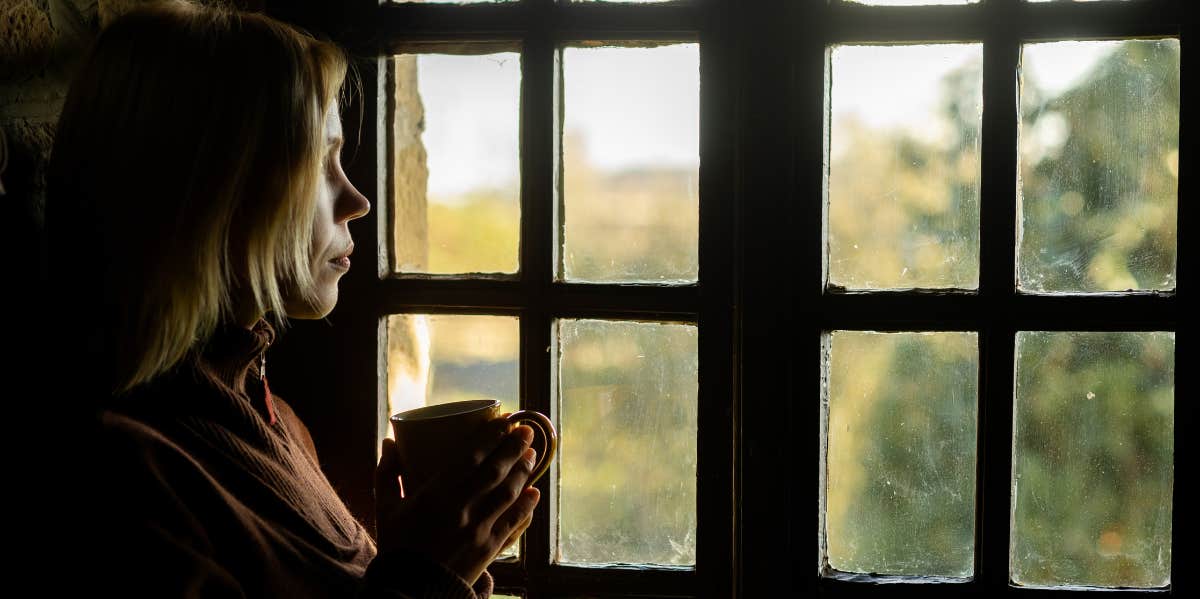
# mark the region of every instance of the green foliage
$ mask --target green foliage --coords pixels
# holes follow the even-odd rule
[[[1017,451],[1013,556],[1022,582],[1161,586],[1170,567],[1170,500],[1173,481],[1174,337],[1168,334],[1026,335],[1018,361]],[[1019,253],[1023,285],[1039,290],[1088,290],[1173,287],[1177,221],[1179,44],[1125,42],[1075,87],[1053,98],[1025,83],[1022,148],[1032,147],[1040,120],[1060,120],[1067,134],[1056,146],[1022,154],[1023,234]],[[694,563],[695,552],[696,331],[691,328],[573,320],[564,334],[560,410],[563,433],[560,510],[562,558],[572,562]],[[873,392],[854,426],[863,443],[846,463],[831,461],[829,476],[855,474],[848,494],[829,496],[843,565],[902,574],[970,575],[974,535],[976,352],[915,337],[864,349],[840,375]],[[884,286],[974,286],[978,279],[978,106],[959,100],[980,83],[976,64],[947,76],[943,112],[952,132],[950,144],[932,144],[898,132],[851,130],[851,147],[831,173],[831,187],[846,193],[845,209],[831,205],[829,227],[835,256],[859,238],[868,240],[874,254],[855,264],[865,281]],[[576,277],[596,280],[684,272],[695,260],[695,199],[678,173],[598,174],[578,165],[567,171],[575,221],[566,256]],[[431,264],[439,271],[476,270],[480,255],[496,258],[495,271],[513,270],[520,218],[503,194],[482,194],[456,205],[430,204],[430,220],[449,237],[431,247]],[[1009,447],[1004,440],[988,439],[992,452]],[[648,197],[629,195],[634,188],[656,190]],[[621,225],[636,215],[638,226]]]
[[[1116,291],[1130,289],[1169,289],[1174,287],[1178,198],[1179,46],[1175,40],[1149,41],[1136,40],[1118,44],[1082,84],[1050,98],[1026,80],[1023,90],[1022,141],[1030,149],[1022,154],[1023,233],[1020,251],[1022,286],[1036,291]],[[1066,128],[1061,146],[1044,130]]]
[[[1012,552],[1015,579],[1024,584],[1074,584],[1104,586],[1163,586],[1169,578],[1173,473],[1174,335],[1107,333],[1103,334],[1024,334],[1018,361],[1014,499],[1016,506]],[[1118,45],[1078,85],[1053,98],[1025,81],[1022,144],[1023,235],[1020,251],[1024,287],[1049,292],[1174,288],[1177,198],[1179,43],[1130,41]],[[967,512],[944,495],[915,492],[927,471],[953,472],[974,481],[974,471],[954,459],[972,451],[971,442],[953,442],[946,455],[909,451],[930,440],[945,440],[965,408],[940,398],[961,397],[970,371],[966,361],[939,363],[903,342],[864,361],[861,354],[846,374],[874,394],[860,423],[871,437],[850,462],[830,462],[830,478],[838,467],[867,473],[851,496],[831,496],[829,510],[843,539],[829,541],[832,548],[852,548],[839,557],[843,565],[896,574],[942,574],[952,569],[955,548],[969,542]],[[898,182],[931,175],[927,165],[945,159],[901,134],[860,135],[844,160],[895,154],[907,156],[876,176],[853,181],[855,193],[866,198],[888,193]],[[919,198],[911,199],[898,219],[916,229],[873,227],[875,246],[894,248],[876,260],[886,262],[905,250],[902,235],[943,236],[947,230],[922,211]],[[979,117],[950,100],[943,109],[963,140],[975,135]],[[1043,143],[1038,122],[1052,113],[1066,135],[1056,144]],[[830,229],[834,234],[860,226],[854,214],[831,210]],[[946,90],[974,80],[965,69],[946,78]],[[941,179],[925,183],[927,193],[940,194]],[[988,443],[994,452],[1008,445],[993,438]],[[925,424],[918,432],[907,425],[921,417]],[[970,181],[949,179],[954,188]]]
[[[979,116],[981,63],[974,61],[948,75],[943,82],[943,124],[947,133],[934,139],[915,136],[910,129],[879,130],[859,122],[856,117],[840,118],[833,123],[833,144],[846,148],[831,159],[829,174],[829,275],[831,284],[850,289],[958,288],[971,289],[978,287],[979,257],[979,217],[980,145]]]
[[[1067,333],[1024,333],[1019,337],[1016,422],[1017,456],[1014,465],[1014,530],[1012,559],[1017,580],[1029,584],[1071,583],[1104,586],[1162,586],[1168,582],[1170,564],[1171,494],[1173,483],[1173,425],[1174,335],[1170,333]]]
[[[440,273],[485,272],[513,273],[519,269],[518,252],[520,213],[515,190],[502,190],[484,189],[466,194],[454,203],[430,202],[428,208],[429,229],[431,233],[429,253],[430,271]]]
[[[561,369],[559,376],[562,393],[559,404],[563,435],[561,455],[560,544],[562,560],[579,563],[646,563],[685,565],[695,564],[696,534],[697,333],[694,326],[684,325],[583,320],[567,320],[560,324]]]
[[[974,333],[879,333],[842,331],[833,333],[829,363],[828,485],[826,530],[830,565],[839,570],[885,574],[960,577],[972,575],[974,539],[978,349]]]

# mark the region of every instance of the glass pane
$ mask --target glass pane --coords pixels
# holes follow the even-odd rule
[[[1172,332],[1019,332],[1016,339],[1017,360],[1011,555],[1011,578],[1018,584],[1035,586],[1074,585],[1105,587],[1163,587],[1170,583],[1172,518],[1175,342]]]
[[[502,400],[502,411],[511,412],[519,409],[519,323],[517,317],[465,315],[395,314],[388,317],[388,382],[389,414],[425,406],[457,401],[491,398]]]
[[[1020,175],[1020,220],[1019,289],[1034,292],[1090,292],[1175,289],[1176,282],[1179,144],[1180,53],[1178,39],[1035,43],[1024,47],[1021,92]]]
[[[929,5],[960,5],[977,3],[981,0],[842,0],[849,3],[879,6],[906,6]]]
[[[388,373],[388,415],[428,405],[478,399],[500,399],[502,412],[516,412],[519,408],[519,321],[516,317],[468,315],[393,314],[388,317],[387,363]],[[518,542],[500,554],[499,559],[517,558],[519,550]],[[385,436],[394,439],[394,432],[389,425]]]
[[[411,3],[434,4],[476,4],[489,3],[516,2],[520,0],[386,0],[390,3],[407,4]]]
[[[965,578],[973,575],[977,428],[978,334],[970,332],[881,333],[837,330],[829,336],[825,367],[827,379],[824,519],[825,564],[840,572]]]
[[[980,138],[982,96],[980,44],[940,44],[919,46],[836,46],[831,51],[830,124],[828,191],[828,277],[830,286],[845,289],[977,288],[979,268]]]
[[[432,54],[402,55],[393,58],[396,77],[393,137],[394,218],[396,262],[398,272],[445,274],[468,273],[515,273],[519,267],[519,121],[520,57],[516,52],[472,56]]]
[[[691,325],[589,320],[559,320],[558,325],[558,416],[562,433],[559,463],[558,532],[557,563],[627,563],[691,565],[696,561],[697,328]]]
[[[567,48],[563,49],[564,127],[562,140],[564,236],[561,254],[561,277],[571,281],[685,283],[698,280],[698,230],[699,44],[677,44],[651,48]]]

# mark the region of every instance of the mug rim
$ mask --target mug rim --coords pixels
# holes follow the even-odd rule
[[[394,414],[389,417],[390,422],[409,422],[435,420],[457,416],[499,406],[502,402],[498,399],[479,399],[475,400],[465,400],[440,404],[429,405],[415,408]],[[414,413],[425,411],[436,412],[440,409],[445,410],[449,406],[460,406],[464,408],[455,411],[427,416],[415,415]]]

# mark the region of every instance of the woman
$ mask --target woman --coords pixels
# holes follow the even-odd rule
[[[82,561],[99,560],[98,578],[85,581],[88,591],[112,590],[117,596],[416,597],[487,597],[492,588],[485,566],[527,527],[539,493],[525,488],[534,460],[529,427],[506,431],[500,423],[478,436],[470,462],[402,499],[390,439],[376,470],[378,544],[351,515],[321,472],[309,432],[283,400],[271,394],[265,375],[266,350],[287,318],[320,319],[333,310],[352,245],[347,223],[368,213],[371,204],[350,183],[340,165],[341,130],[338,107],[348,62],[337,48],[263,16],[172,3],[127,14],[102,32],[73,83],[59,122],[49,175],[46,223],[52,296],[61,315],[59,334],[79,341],[73,376],[58,382],[93,420],[84,449],[93,483],[86,487],[83,522],[96,525]]]

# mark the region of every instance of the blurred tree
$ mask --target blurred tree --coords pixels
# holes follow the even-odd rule
[[[1106,334],[1079,341],[1069,336],[1034,336],[1018,358],[1019,432],[1016,463],[1023,473],[1015,497],[1041,507],[1016,514],[1023,582],[1158,586],[1170,566],[1174,336]],[[1024,281],[1038,289],[1173,288],[1177,220],[1179,43],[1129,41],[1120,44],[1072,88],[1054,96],[1024,81],[1021,150],[1025,227],[1020,250]],[[560,534],[569,561],[687,564],[695,560],[695,335],[641,326],[581,324],[561,364],[564,486]],[[977,353],[973,345],[914,338],[864,347],[852,360],[832,362],[831,376],[853,381],[859,391],[838,399],[859,417],[843,422],[864,432],[851,455],[829,463],[848,476],[848,486],[828,506],[830,525],[843,533],[840,548],[862,548],[862,555],[843,553],[841,564],[867,563],[874,556],[921,552],[913,560],[884,563],[883,572],[956,575],[971,560],[961,548],[973,546],[975,437],[963,431],[963,421],[975,419]],[[934,144],[901,131],[879,132],[848,122],[849,149],[832,164],[830,185],[845,192],[848,202],[830,209],[831,247],[839,236],[868,238],[874,257],[857,265],[875,284],[909,286],[938,277],[967,288],[978,282],[978,220],[961,217],[978,211],[980,113],[968,99],[980,83],[977,63],[945,77],[942,110],[949,138]],[[672,272],[695,257],[695,223],[679,217],[697,209],[680,172],[601,173],[583,161],[567,170],[579,202],[578,276],[604,278],[608,265],[586,257],[605,255],[649,272]],[[517,243],[511,213],[490,210],[494,198],[483,192],[462,205],[431,207],[431,219],[459,220],[462,239],[431,250],[431,259],[453,269],[453,248],[509,247]],[[655,196],[652,201],[627,193],[632,182]],[[863,200],[882,197],[895,199],[881,206]],[[925,484],[932,471],[941,477],[937,485]],[[1004,440],[988,439],[993,448],[1009,447]]]
[[[1023,79],[1021,188],[1024,224],[1020,252],[1021,286],[1034,291],[1076,292],[1174,288],[1177,224],[1180,43],[1176,40],[1133,40],[1122,42],[1094,42],[1113,46],[1081,83],[1055,96],[1039,89],[1029,77]]]
[[[1111,333],[1084,337],[1068,334],[1031,336],[1018,357],[1018,434],[1015,464],[1022,477],[1016,487],[1014,560],[1019,580],[1028,584],[1081,584],[1103,586],[1162,586],[1170,572],[1171,489],[1173,484],[1174,335]],[[1034,289],[1086,291],[1137,288],[1173,288],[1177,221],[1179,42],[1121,42],[1072,88],[1052,96],[1026,79],[1023,87],[1022,176],[1025,227],[1020,250],[1023,282]],[[892,563],[887,574],[941,574],[951,564],[937,562],[945,548],[961,542],[962,519],[947,498],[917,493],[895,497],[895,477],[912,479],[946,464],[925,464],[909,449],[925,440],[956,442],[947,427],[958,415],[929,405],[962,387],[970,371],[964,364],[947,368],[910,343],[864,349],[883,355],[833,363],[831,377],[864,377],[874,396],[837,398],[858,408],[872,440],[836,466],[862,469],[856,493],[840,499],[849,505],[828,507],[831,525],[848,536],[839,547],[860,547],[861,554],[843,556],[843,563],[870,562],[873,556],[916,553],[909,562]],[[843,159],[880,177],[859,177],[855,194],[880,194],[913,177],[941,177],[924,183],[938,197],[949,184],[952,198],[969,178],[923,170],[938,155],[902,134],[882,135],[861,133]],[[955,103],[951,92],[943,111],[963,140],[976,134],[979,116]],[[943,234],[914,198],[898,218],[933,238]],[[877,214],[831,212],[829,227],[833,233],[871,225]],[[894,257],[904,251],[900,227],[876,226],[876,247],[890,247]],[[948,90],[979,79],[965,69],[946,77]],[[875,155],[907,154],[911,159],[884,165],[871,162]],[[924,431],[917,434],[910,425],[925,417]],[[974,451],[969,442],[947,452]],[[947,152],[964,152],[967,148],[951,145]],[[958,469],[963,476],[973,476],[973,469]]]

